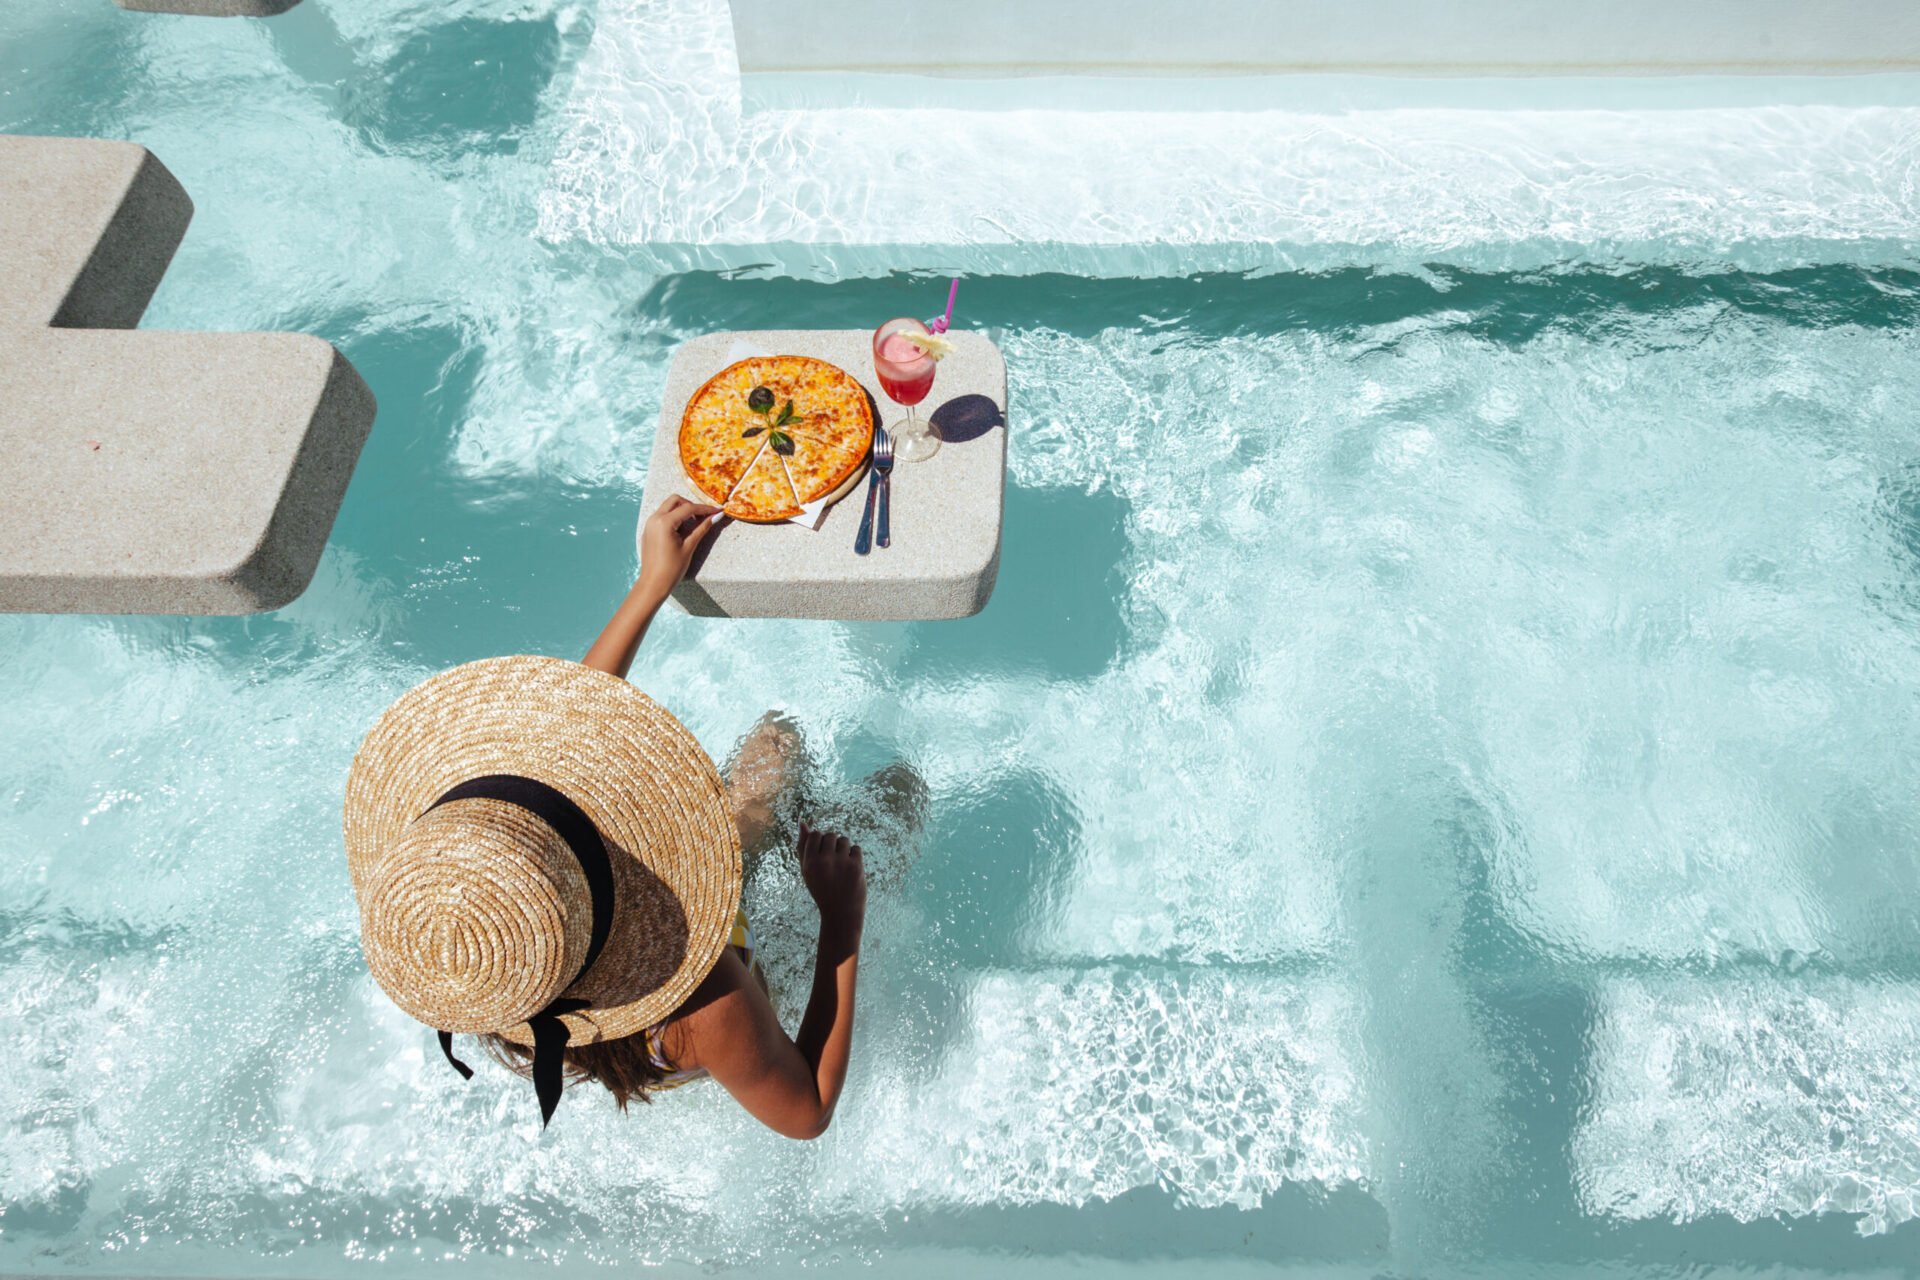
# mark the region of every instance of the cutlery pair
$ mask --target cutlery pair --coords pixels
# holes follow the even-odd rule
[[[884,549],[890,546],[890,474],[894,461],[894,442],[883,428],[875,427],[869,488],[865,510],[854,548],[858,555],[867,555],[875,544]],[[875,533],[876,506],[878,514],[877,539]]]

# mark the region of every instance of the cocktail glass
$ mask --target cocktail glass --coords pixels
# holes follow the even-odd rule
[[[930,423],[920,418],[914,408],[930,391],[936,371],[936,360],[904,336],[911,333],[926,334],[929,330],[920,320],[898,317],[883,324],[874,332],[873,345],[875,372],[885,393],[907,411],[903,420],[887,428],[895,442],[895,461],[916,462],[928,459],[938,451],[941,441]]]

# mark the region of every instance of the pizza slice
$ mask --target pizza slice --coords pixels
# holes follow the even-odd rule
[[[772,522],[788,519],[801,514],[801,506],[795,496],[794,488],[780,454],[768,442],[764,444],[737,484],[729,493],[723,508],[728,515],[748,522]]]
[[[683,425],[680,438],[680,453],[684,471],[693,485],[716,503],[725,501],[748,471],[764,441],[744,438],[733,423],[716,415],[707,414],[689,418]]]
[[[794,452],[785,459],[797,497],[802,502],[810,502],[832,494],[857,472],[867,456],[868,441],[844,435],[815,437],[796,436]]]

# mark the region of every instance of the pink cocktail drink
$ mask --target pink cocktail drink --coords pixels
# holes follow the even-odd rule
[[[886,394],[901,405],[917,405],[931,390],[935,372],[935,362],[900,333],[893,333],[882,342],[876,352],[876,373]]]
[[[912,409],[930,393],[938,362],[909,338],[910,334],[926,335],[929,329],[919,320],[899,317],[878,327],[872,340],[876,376],[887,396],[908,409],[904,419],[888,429],[894,440],[896,461],[914,462],[928,459],[939,449],[940,439]]]

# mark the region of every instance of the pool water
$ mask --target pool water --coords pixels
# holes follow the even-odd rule
[[[1160,273],[1180,245],[1084,237],[1047,267],[1046,235],[907,237],[844,223],[861,202],[839,187],[748,210],[714,194],[732,162],[706,97],[608,70],[644,60],[620,24],[661,35],[657,66],[706,65],[726,52],[713,4],[313,0],[266,25],[134,17],[92,0],[40,0],[0,12],[0,131],[137,137],[179,174],[199,209],[147,326],[306,329],[338,342],[375,391],[381,411],[313,587],[289,609],[250,619],[9,617],[0,633],[0,1271],[313,1276],[651,1263],[674,1273],[855,1261],[910,1275],[1100,1271],[1341,1274],[1899,1274],[1920,1266],[1920,287],[1913,111],[1887,108],[1763,120],[1768,137],[1846,135],[1862,160],[1796,179],[1848,188],[1869,234],[1850,236],[1710,171],[1646,176],[1691,222],[1567,240],[1578,174],[1525,210],[1462,198],[1443,220],[1238,242],[1233,270]],[[1000,585],[983,615],[957,624],[852,625],[661,616],[633,670],[719,757],[769,707],[799,721],[816,762],[816,800],[876,846],[856,1068],[834,1129],[813,1145],[774,1138],[713,1091],[685,1091],[628,1117],[583,1091],[544,1136],[526,1084],[488,1067],[464,1085],[365,973],[338,827],[347,762],[380,708],[435,669],[499,652],[581,654],[636,570],[632,536],[661,386],[676,343],[715,328],[856,326],[941,305],[945,269],[967,270],[959,319],[1001,343],[1011,374],[1010,482]],[[811,916],[789,866],[768,862],[748,892],[789,1011],[803,981]],[[648,200],[679,212],[670,241],[647,242],[581,183],[594,148]],[[901,839],[860,781],[903,760],[931,791],[924,832]],[[739,143],[788,162],[801,112]],[[1195,262],[1224,241],[1192,226]]]

